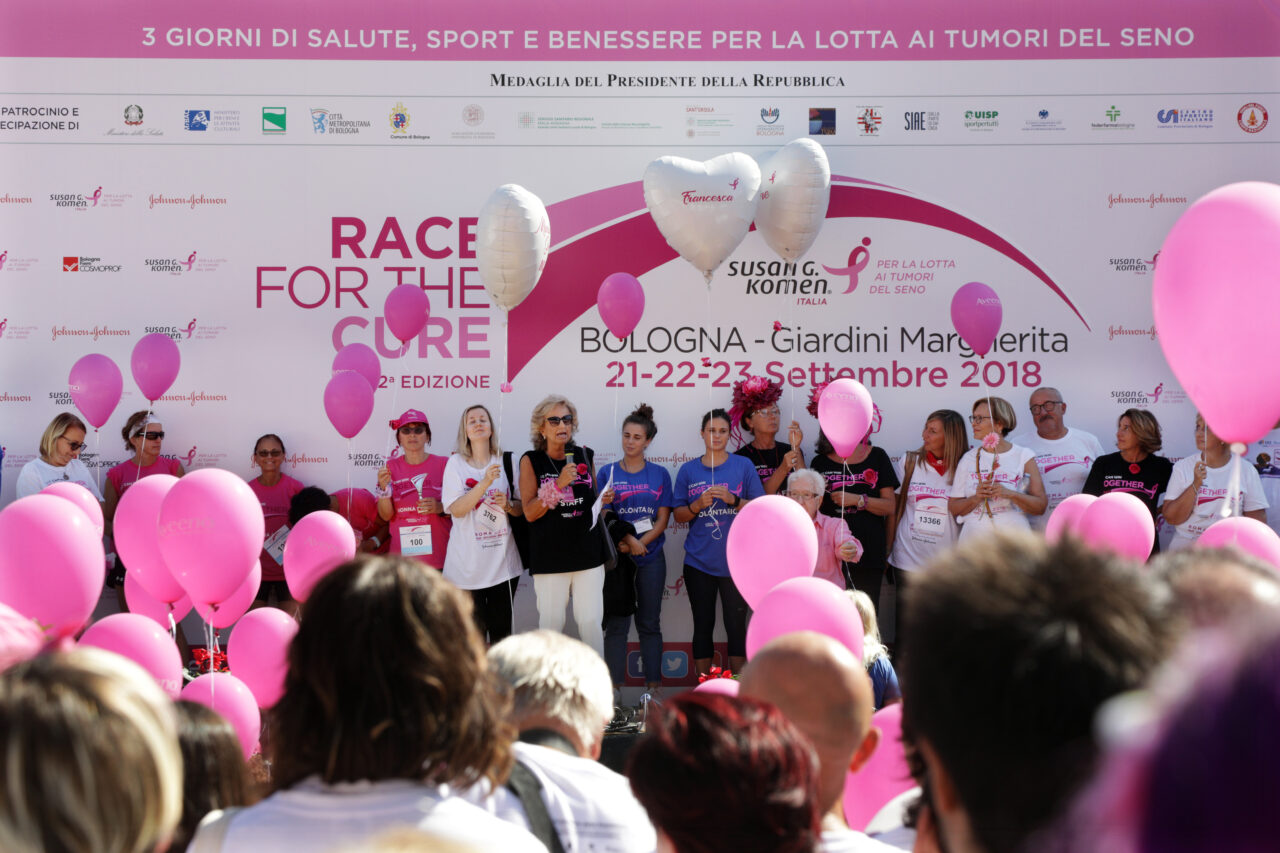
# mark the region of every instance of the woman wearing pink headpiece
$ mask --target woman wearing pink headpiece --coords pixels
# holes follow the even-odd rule
[[[427,416],[419,410],[410,409],[389,424],[395,431],[401,453],[392,457],[378,472],[378,512],[380,517],[390,523],[391,553],[411,556],[434,568],[443,569],[452,523],[441,500],[441,493],[446,457],[429,454],[426,449],[432,438]]]
[[[776,494],[783,490],[789,473],[804,467],[804,458],[800,446],[803,440],[803,434],[797,421],[791,421],[788,434],[789,443],[774,440],[780,428],[781,413],[778,403],[782,394],[781,382],[772,382],[763,376],[748,376],[733,385],[733,401],[729,413],[733,438],[741,440],[740,430],[747,430],[753,439],[737,449],[736,454],[748,458],[754,465],[767,494]]]

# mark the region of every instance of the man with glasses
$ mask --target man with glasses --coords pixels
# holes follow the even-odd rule
[[[1080,429],[1066,428],[1064,418],[1067,407],[1059,390],[1051,387],[1041,387],[1030,396],[1030,411],[1037,431],[1019,435],[1010,439],[1014,444],[1030,448],[1035,454],[1049,500],[1048,507],[1042,515],[1028,516],[1033,528],[1042,532],[1055,507],[1067,497],[1081,492],[1093,462],[1104,453],[1099,440],[1092,434]]]

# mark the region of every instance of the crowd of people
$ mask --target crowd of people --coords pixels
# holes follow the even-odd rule
[[[737,385],[731,409],[711,409],[700,420],[703,452],[672,473],[644,456],[658,429],[652,408],[641,405],[621,423],[622,458],[597,470],[594,450],[574,441],[581,422],[571,400],[552,394],[533,409],[526,453],[503,451],[489,409],[477,404],[462,412],[452,455],[432,454],[428,415],[411,408],[390,423],[398,447],[378,473],[376,495],[353,489],[330,495],[284,474],[285,441],[271,433],[254,443],[252,488],[267,520],[258,601],[300,617],[282,698],[264,716],[263,754],[246,765],[233,728],[203,707],[170,702],[142,670],[91,648],[9,656],[0,625],[1,848],[19,850],[524,849],[711,850],[1139,851],[1271,849],[1260,820],[1220,821],[1238,802],[1263,804],[1280,786],[1265,714],[1280,708],[1280,574],[1235,550],[1188,549],[1228,501],[1264,520],[1267,503],[1252,465],[1229,477],[1230,450],[1197,417],[1196,454],[1175,462],[1160,457],[1161,427],[1150,412],[1130,408],[1118,419],[1115,454],[1103,454],[1097,438],[1065,424],[1067,404],[1056,388],[1038,388],[1029,401],[1035,430],[1018,434],[1015,408],[997,396],[975,400],[969,418],[945,408],[926,417],[919,446],[896,465],[873,443],[877,422],[850,456],[840,456],[820,431],[808,462],[798,422],[781,442],[780,386],[752,379]],[[743,504],[767,494],[785,494],[808,512],[820,545],[812,574],[848,591],[864,623],[861,650],[804,630],[774,639],[747,660],[745,637],[751,613],[728,567],[726,537]],[[80,459],[86,428],[73,414],[55,417],[19,478],[20,497],[61,479],[82,483],[103,501],[107,536],[122,496],[142,477],[185,473],[163,450],[164,423],[145,410],[128,417],[121,434],[133,457],[109,471],[103,493]],[[1072,494],[1132,493],[1175,530],[1171,549],[1144,568],[1086,548],[1070,536],[1049,544],[1041,535],[1048,512]],[[668,572],[664,545],[671,522],[685,525],[682,575],[691,603],[694,668],[711,671],[718,598],[739,695],[662,695],[662,596]],[[364,553],[325,576],[300,606],[285,583],[281,557],[288,528],[314,509],[332,509],[350,519]],[[619,694],[633,620],[652,711],[621,775],[598,761]],[[843,803],[877,749],[903,750],[916,784],[865,826],[848,826]],[[514,633],[514,597],[523,570],[532,571],[539,630]],[[881,582],[897,587],[893,659],[878,629]],[[872,714],[901,701],[902,739],[882,742]],[[1208,783],[1188,779],[1200,754],[1221,762]],[[1213,724],[1218,712],[1240,725],[1231,738]],[[106,582],[119,589],[127,568],[117,561]],[[562,633],[571,612],[580,642]]]

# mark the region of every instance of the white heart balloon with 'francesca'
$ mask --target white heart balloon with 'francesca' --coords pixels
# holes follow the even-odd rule
[[[831,174],[828,160],[823,148],[811,139],[803,138],[788,143],[764,164],[755,225],[767,245],[785,261],[795,261],[804,255],[814,243],[825,220],[829,203]]]
[[[670,156],[662,157],[650,163],[643,176],[643,187],[646,205],[656,225],[671,248],[701,272],[709,285],[714,272],[741,242],[747,233],[755,216],[761,177],[758,165],[746,154],[735,152],[701,162]]]

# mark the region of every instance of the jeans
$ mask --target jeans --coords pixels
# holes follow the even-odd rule
[[[635,619],[638,632],[644,678],[647,684],[660,683],[663,646],[661,630],[661,608],[666,579],[667,567],[664,553],[659,551],[653,561],[646,565],[638,566],[636,578],[637,608]],[[623,685],[626,677],[626,663],[631,622],[632,616],[612,616],[606,618],[604,637],[605,658],[615,685]]]
[[[602,631],[604,570],[603,565],[575,572],[538,574],[533,576],[540,629],[563,632],[566,615],[566,608],[572,592],[574,618],[580,640],[603,656],[603,635]]]
[[[717,594],[721,600],[727,638],[728,656],[733,657],[746,657],[745,639],[749,607],[731,578],[714,576],[686,564],[682,570],[690,601],[694,623],[692,652],[694,660],[709,659],[714,653],[713,636],[715,622]]]

